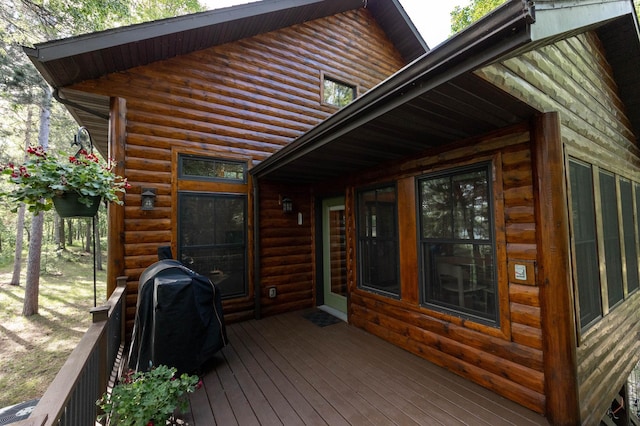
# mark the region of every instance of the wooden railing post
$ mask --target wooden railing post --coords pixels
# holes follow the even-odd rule
[[[127,292],[126,290],[127,286],[128,276],[120,276],[116,278],[116,288],[123,288],[123,293],[121,305],[121,339],[124,343],[126,340],[126,311],[127,307],[126,304]]]
[[[108,365],[108,333],[102,333],[98,343],[98,379],[99,389],[106,389],[108,381],[109,373],[110,369]],[[109,306],[101,306],[90,309],[90,312],[92,316],[92,323],[95,324],[107,321],[109,316]]]

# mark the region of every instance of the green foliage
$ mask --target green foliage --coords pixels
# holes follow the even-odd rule
[[[508,0],[472,0],[470,4],[464,7],[456,6],[451,13],[451,24],[452,34],[459,32],[481,18],[494,9],[507,1]]]
[[[25,293],[24,285],[19,286],[9,285],[13,268],[12,262],[7,266],[0,268],[0,323],[2,327],[0,342],[0,358],[2,365],[0,372],[0,407],[5,407],[42,396],[91,323],[89,311],[93,306],[93,258],[82,251],[80,247],[72,247],[65,251],[56,251],[54,245],[43,245],[43,255],[50,259],[51,271],[40,275],[40,304],[46,309],[41,309],[39,314],[27,318],[21,315]],[[102,305],[106,300],[106,271],[97,271],[97,297],[98,305]],[[0,210],[0,220],[13,215]],[[26,275],[23,267],[22,281]]]
[[[77,156],[66,156],[62,157],[49,154],[40,147],[34,148],[28,148],[29,157],[21,166],[10,163],[4,167],[2,173],[9,176],[9,181],[15,184],[10,191],[0,193],[0,196],[7,197],[14,205],[12,211],[16,211],[20,203],[24,203],[28,206],[28,210],[35,215],[42,211],[51,210],[53,197],[68,192],[74,192],[80,195],[79,201],[90,207],[93,197],[98,196],[107,201],[122,204],[118,197],[118,193],[124,192],[128,186],[126,180],[116,175],[112,171],[113,166],[103,164],[98,157],[83,150],[79,152]]]
[[[136,0],[133,4],[133,9],[131,12],[129,24],[139,22],[146,22],[203,11],[206,9],[196,0]],[[95,0],[99,2],[100,0]]]
[[[113,389],[111,394],[105,393],[96,404],[106,413],[98,417],[98,421],[110,417],[111,424],[116,424],[120,426],[135,426],[164,425],[166,421],[171,418],[177,408],[181,411],[188,409],[188,400],[185,394],[194,392],[200,385],[199,377],[183,374],[176,378],[176,369],[161,365],[146,372],[128,373]]]

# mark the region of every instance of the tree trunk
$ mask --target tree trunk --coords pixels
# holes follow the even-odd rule
[[[23,311],[23,316],[30,316],[38,313],[39,280],[40,276],[40,266],[44,218],[44,214],[42,212],[33,218],[32,221],[27,270]],[[45,151],[48,149],[48,139],[49,139],[52,93],[51,87],[47,86],[44,92],[40,115],[39,143]]]
[[[56,247],[56,250],[60,250],[61,243],[60,240],[60,222],[63,220],[56,214],[55,216],[54,214],[53,235],[53,240]]]
[[[86,227],[85,234],[86,232],[85,239],[85,252],[90,253],[92,252],[91,246],[92,224],[92,220],[90,219],[86,219],[85,221]]]
[[[73,221],[70,219],[68,219],[67,222],[67,244],[68,246],[72,246],[73,244],[73,231],[74,233],[73,226]]]
[[[56,243],[59,250],[65,250],[66,248],[65,231],[65,219],[60,217],[56,215],[58,222],[57,234],[57,239]]]
[[[21,267],[24,236],[24,223],[25,213],[26,207],[22,202],[18,210],[18,214],[16,226],[17,227],[16,234],[16,244],[14,258],[14,264],[12,278],[10,284],[12,285],[19,286],[20,284]]]
[[[22,260],[22,254],[24,242],[24,232],[25,212],[26,208],[24,204],[21,204],[18,210],[18,214],[16,226],[16,247],[14,257],[14,264],[12,278],[10,284],[18,286],[20,285]],[[33,111],[32,107],[27,107],[27,117],[25,129],[25,154],[27,149],[31,144],[31,130]]]
[[[26,275],[25,294],[22,315],[27,316],[38,314],[38,307],[40,268],[42,239],[43,233],[44,213],[40,212],[38,215],[33,217],[32,222]]]

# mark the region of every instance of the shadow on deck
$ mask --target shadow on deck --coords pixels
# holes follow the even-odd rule
[[[203,378],[205,387],[191,395],[191,414],[186,420],[194,426],[226,425],[369,425],[548,425],[542,416],[367,333],[343,322],[323,327],[318,326],[302,316],[309,311],[300,311],[259,320],[233,324],[227,327],[230,345],[217,354]]]

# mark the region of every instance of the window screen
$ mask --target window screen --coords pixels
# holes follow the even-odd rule
[[[639,282],[636,241],[635,234],[633,199],[632,185],[630,181],[624,179],[620,179],[620,189],[624,239],[626,268],[627,288],[629,293],[638,288]]]
[[[360,275],[359,286],[396,296],[400,296],[400,290],[398,272],[398,237],[397,214],[397,198],[395,186],[380,188],[358,192],[358,237],[359,269]]]
[[[229,298],[247,295],[246,274],[246,195],[227,195],[208,193],[180,192],[179,197],[179,237],[178,259],[195,271],[210,278],[219,288],[223,298]]]
[[[599,266],[598,255],[594,197],[593,176],[591,166],[571,160],[570,167],[571,207],[574,236],[575,262],[575,272],[578,290],[578,298],[581,329],[585,328],[602,315]]]
[[[604,241],[608,299],[609,307],[612,307],[623,299],[623,288],[622,271],[619,224],[618,215],[618,208],[616,191],[615,176],[608,172],[602,171],[599,173],[600,179],[600,194],[602,207],[603,237]]]

